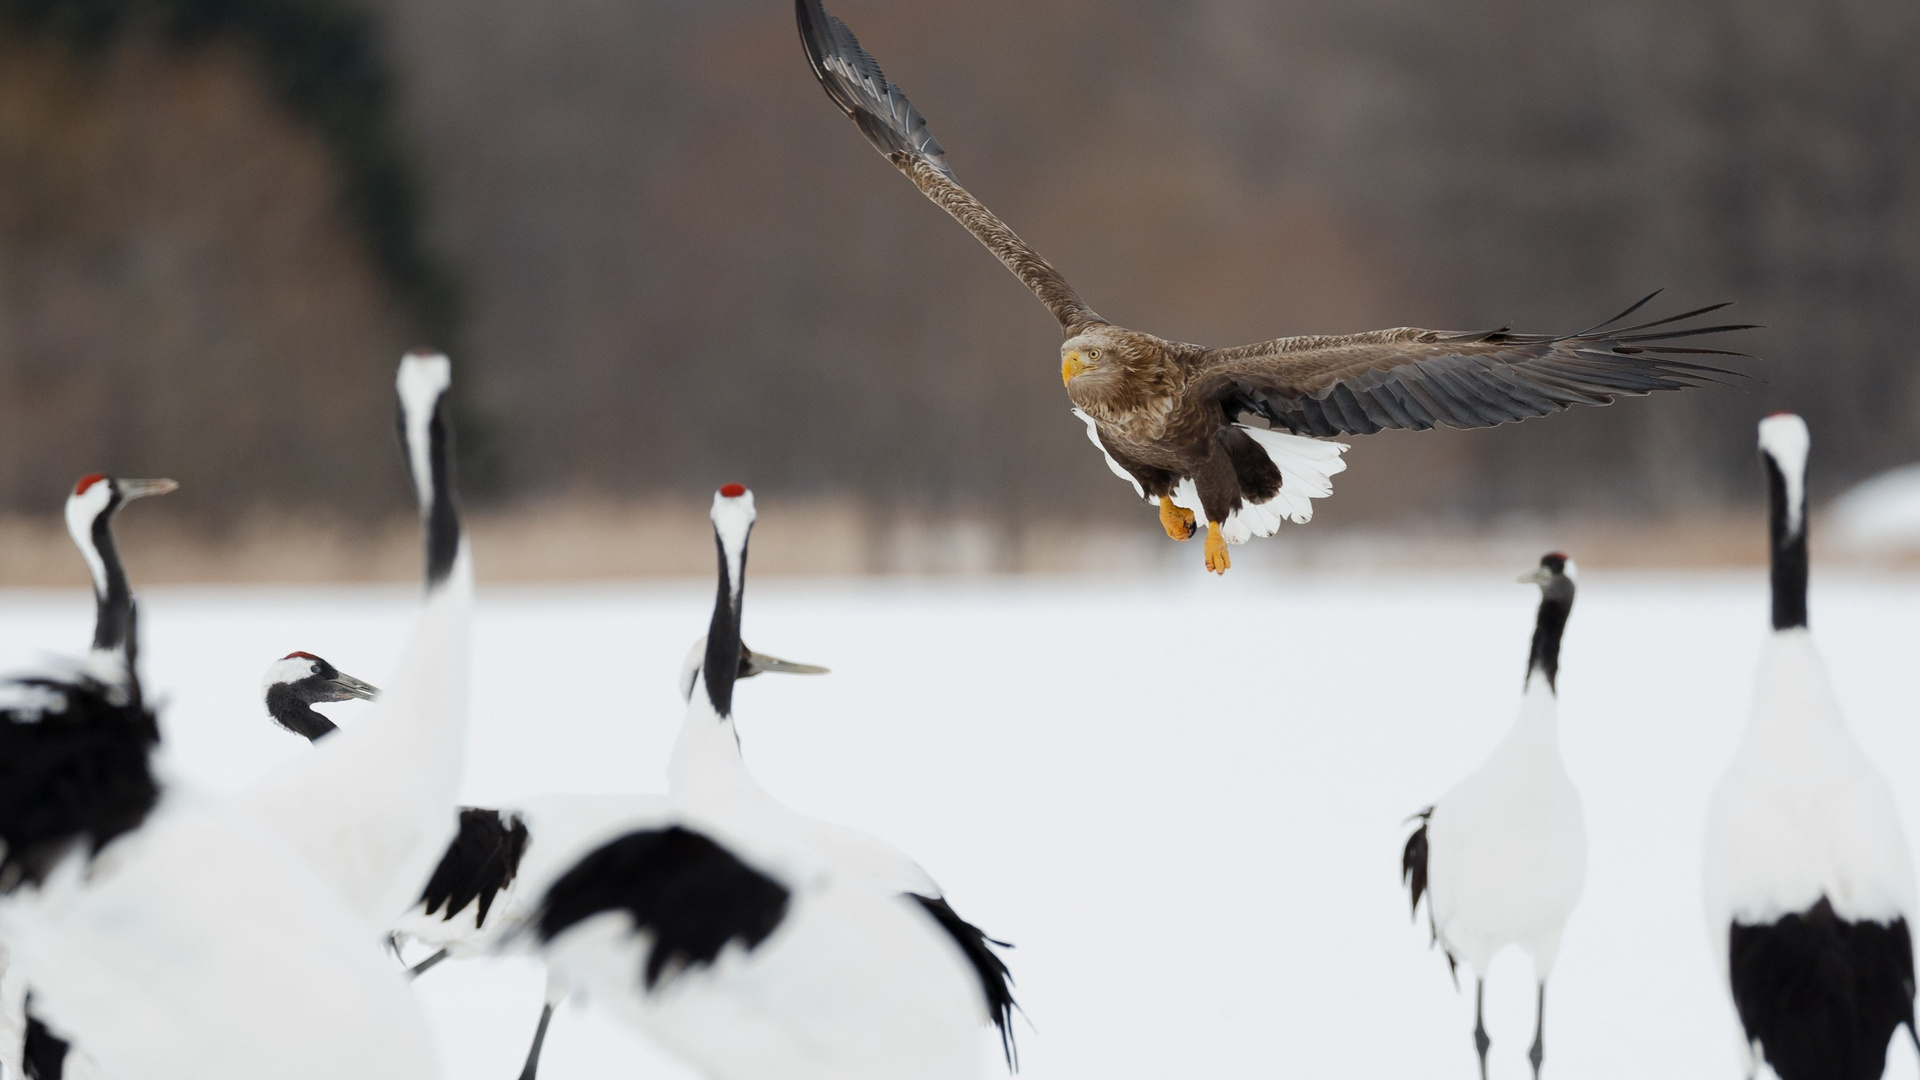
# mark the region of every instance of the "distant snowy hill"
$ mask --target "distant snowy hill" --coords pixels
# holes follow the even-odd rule
[[[1888,552],[1920,549],[1920,463],[1887,471],[1855,486],[1834,503],[1831,509],[1831,533],[1838,542],[1849,549],[1865,552]]]

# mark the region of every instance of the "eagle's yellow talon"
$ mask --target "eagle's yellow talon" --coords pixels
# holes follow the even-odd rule
[[[1217,574],[1224,574],[1231,565],[1226,542],[1217,523],[1209,522],[1207,537],[1205,543],[1205,563],[1208,570]]]
[[[1196,533],[1195,515],[1192,511],[1176,506],[1169,496],[1162,496],[1160,500],[1159,517],[1164,529],[1169,537],[1177,541],[1186,541]]]

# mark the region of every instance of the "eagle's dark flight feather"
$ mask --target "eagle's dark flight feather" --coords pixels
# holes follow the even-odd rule
[[[879,66],[843,22],[825,11],[820,0],[795,0],[800,35],[814,73],[829,97],[852,119],[872,145],[980,241],[1044,303],[1069,338],[1084,327],[1105,322],[1086,305],[1058,272],[955,179],[942,148],[903,91],[886,78]]]
[[[1577,405],[1608,405],[1617,397],[1693,387],[1739,373],[1678,359],[1672,354],[1744,356],[1738,352],[1671,345],[1677,339],[1753,328],[1746,325],[1674,326],[1722,308],[1718,305],[1611,331],[1604,329],[1647,301],[1643,301],[1593,330],[1562,336],[1495,331],[1458,333],[1403,328],[1350,335],[1283,338],[1253,345],[1204,351],[1193,361],[1191,391],[1221,401],[1228,417],[1251,413],[1288,432],[1316,437],[1373,433],[1383,429],[1478,428],[1546,415]]]

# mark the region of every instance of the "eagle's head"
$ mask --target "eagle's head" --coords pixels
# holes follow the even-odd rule
[[[1149,335],[1109,325],[1089,327],[1064,342],[1061,348],[1063,382],[1073,400],[1084,408],[1120,404],[1143,393],[1158,393],[1167,350],[1165,343]]]

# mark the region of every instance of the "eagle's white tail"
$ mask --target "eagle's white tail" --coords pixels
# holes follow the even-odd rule
[[[1301,525],[1311,520],[1314,499],[1327,497],[1332,491],[1332,477],[1347,468],[1342,456],[1349,445],[1284,432],[1241,426],[1243,430],[1260,445],[1283,474],[1281,491],[1267,503],[1245,503],[1223,524],[1222,537],[1230,544],[1241,544],[1253,536],[1272,536],[1285,520]],[[1183,479],[1172,494],[1175,504],[1193,512],[1203,522],[1206,516],[1193,480]]]
[[[1226,542],[1239,545],[1254,536],[1272,536],[1284,520],[1302,525],[1312,519],[1312,500],[1332,494],[1331,477],[1347,468],[1341,454],[1350,448],[1347,444],[1238,425],[1264,449],[1283,475],[1282,489],[1273,499],[1261,504],[1246,503],[1229,517],[1222,530]],[[1098,448],[1111,471],[1131,484],[1144,500],[1145,492],[1129,473],[1107,454],[1092,418],[1076,407],[1073,413],[1085,423],[1089,439]],[[1206,516],[1192,479],[1182,479],[1171,495],[1175,504],[1192,512],[1203,522]]]

